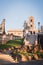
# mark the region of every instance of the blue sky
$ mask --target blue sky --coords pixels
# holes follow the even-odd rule
[[[10,29],[23,29],[23,24],[25,20],[29,19],[30,16],[33,16],[35,19],[35,25],[37,29],[38,25],[38,22],[42,23],[40,24],[43,25],[43,0],[0,0],[0,23],[3,21],[1,20],[5,18],[6,20],[6,24],[5,28],[6,26],[6,31]]]

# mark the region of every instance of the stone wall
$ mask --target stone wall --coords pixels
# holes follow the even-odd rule
[[[26,35],[24,41],[25,45],[29,45],[30,43],[30,45],[35,44],[37,44],[37,35],[32,35],[34,34],[30,35]]]
[[[2,44],[2,35],[0,35],[0,44]]]
[[[4,35],[0,35],[0,44],[4,44],[8,41],[11,40],[20,39],[22,37],[18,36],[15,36],[11,34],[12,35],[7,34],[9,35],[5,34]]]

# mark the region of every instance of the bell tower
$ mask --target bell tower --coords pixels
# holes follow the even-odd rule
[[[32,15],[29,19],[30,31],[32,31],[33,33],[34,29],[34,17]]]
[[[2,33],[5,34],[5,19],[3,19],[2,24]]]

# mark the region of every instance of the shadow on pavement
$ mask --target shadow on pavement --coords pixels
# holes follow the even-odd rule
[[[11,63],[1,64],[2,65],[43,65],[43,60],[33,60],[31,61],[25,62],[13,63],[9,62]]]

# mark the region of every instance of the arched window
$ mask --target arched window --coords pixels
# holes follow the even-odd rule
[[[32,31],[30,31],[30,34],[32,34]]]
[[[32,28],[32,25],[31,26]]]
[[[32,23],[32,18],[31,21]]]
[[[32,33],[35,34],[35,31]]]

